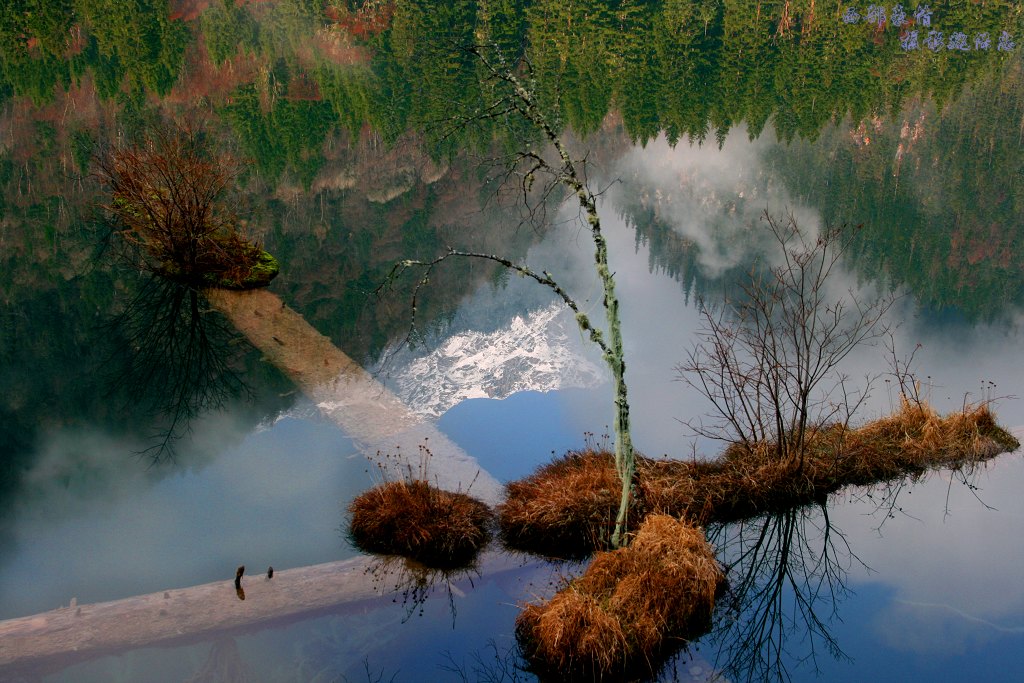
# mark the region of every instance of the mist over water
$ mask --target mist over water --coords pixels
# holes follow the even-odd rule
[[[763,158],[766,151],[779,144],[768,134],[751,141],[744,126],[739,126],[730,133],[719,150],[714,144],[697,145],[681,142],[673,149],[662,135],[642,148],[633,148],[614,168],[614,174],[627,182],[629,201],[636,201],[635,194],[640,193],[640,205],[653,208],[657,218],[696,246],[698,261],[706,277],[715,278],[738,266],[747,266],[770,246],[761,218],[766,209],[779,218],[791,212],[808,238],[816,238],[820,224],[820,215],[812,208],[794,201]],[[625,186],[615,185],[611,202],[621,204],[627,199]]]
[[[5,618],[65,606],[73,597],[83,604],[233,577],[235,567],[244,564],[255,574],[272,565],[280,569],[339,559],[353,555],[342,535],[343,503],[368,485],[367,462],[336,427],[316,421],[285,418],[255,432],[230,415],[222,415],[195,425],[192,442],[196,449],[217,454],[214,459],[194,457],[195,452],[183,451],[178,466],[152,467],[133,453],[132,446],[100,434],[51,434],[43,443],[37,465],[31,470],[7,527],[11,545],[0,564],[0,603]]]

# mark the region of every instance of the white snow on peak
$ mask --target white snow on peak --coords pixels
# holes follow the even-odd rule
[[[563,305],[557,303],[524,316],[517,316],[505,327],[491,333],[469,331],[452,336],[429,355],[416,359],[389,377],[395,392],[413,410],[424,415],[439,416],[458,403],[469,398],[503,398],[520,391],[550,391],[563,388],[596,386],[605,379],[604,371],[584,356],[581,349],[582,342],[574,319]]]

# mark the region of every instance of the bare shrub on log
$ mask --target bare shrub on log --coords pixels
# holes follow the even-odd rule
[[[110,201],[103,205],[113,233],[129,248],[124,254],[146,271],[192,286],[218,286],[232,288],[245,288],[267,284],[277,273],[277,262],[245,233],[243,223],[232,205],[231,195],[238,173],[238,163],[226,154],[216,152],[206,133],[196,123],[169,124],[150,127],[138,141],[120,141],[96,156],[94,175],[110,194]]]

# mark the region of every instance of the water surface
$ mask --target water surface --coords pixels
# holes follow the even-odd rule
[[[202,313],[226,371],[211,405],[205,388],[137,378],[171,378],[181,358],[133,344],[132,329],[149,329],[166,306],[140,311],[131,301],[162,301],[139,272],[105,248],[88,156],[101,145],[185,114],[199,116],[220,148],[245,160],[233,201],[283,267],[271,290],[342,351],[366,366],[500,482],[510,481],[608,431],[612,393],[600,359],[563,317],[543,324],[554,300],[548,293],[483,263],[459,261],[437,270],[418,298],[418,330],[409,334],[411,278],[382,298],[374,294],[398,258],[433,258],[447,245],[504,254],[556,275],[594,321],[602,318],[589,236],[570,205],[550,205],[546,223],[524,221],[521,205],[495,191],[495,166],[479,161],[538,138],[517,122],[499,118],[446,135],[444,125],[494,94],[481,65],[456,48],[484,34],[511,56],[526,48],[539,96],[603,193],[600,208],[621,301],[636,447],[649,456],[715,457],[722,445],[694,437],[685,424],[709,408],[676,374],[700,322],[698,301],[720,304],[767,254],[760,214],[791,212],[810,234],[833,223],[863,227],[831,283],[835,295],[896,292],[893,340],[900,358],[913,352],[924,396],[943,412],[993,398],[1002,425],[1024,426],[1021,308],[1022,76],[1019,52],[905,52],[895,29],[843,24],[835,3],[791,3],[790,12],[735,4],[445,3],[426,9],[407,3],[141,3],[135,16],[104,0],[73,0],[26,13],[20,5],[0,15],[0,245],[0,377],[0,618],[221,580],[229,587],[235,566],[290,568],[354,557],[344,535],[345,506],[376,479],[360,435],[346,433],[214,313]],[[1017,454],[1000,457],[966,480],[937,472],[899,491],[850,491],[789,519],[755,521],[798,533],[803,558],[769,554],[758,570],[767,580],[786,568],[795,582],[784,594],[778,650],[736,646],[757,604],[733,621],[726,618],[664,677],[704,681],[717,667],[730,680],[1012,680],[1021,663],[1024,595],[1019,587],[1022,465]],[[379,601],[227,641],[129,653],[55,672],[46,680],[191,680],[213,658],[268,681],[360,679],[449,680],[520,680],[512,633],[517,603],[550,593],[560,574],[581,571],[525,559],[518,569],[439,587],[420,609],[390,592]],[[935,4],[935,25],[1023,36],[1017,3]],[[861,348],[842,369],[861,386],[876,377],[859,417],[871,420],[899,404],[883,347]],[[791,617],[794,593],[818,584],[826,546],[828,590],[814,594],[815,625]],[[182,406],[190,420],[170,422],[168,409]]]

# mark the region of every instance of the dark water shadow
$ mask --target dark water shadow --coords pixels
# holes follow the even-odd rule
[[[146,438],[148,444],[140,453],[156,462],[174,460],[176,443],[190,432],[191,421],[206,413],[222,408],[230,401],[238,399],[253,400],[253,392],[242,376],[240,356],[248,347],[231,324],[209,306],[198,289],[149,274],[121,312],[105,324],[122,344],[108,361],[108,393],[150,413],[155,422]]]

